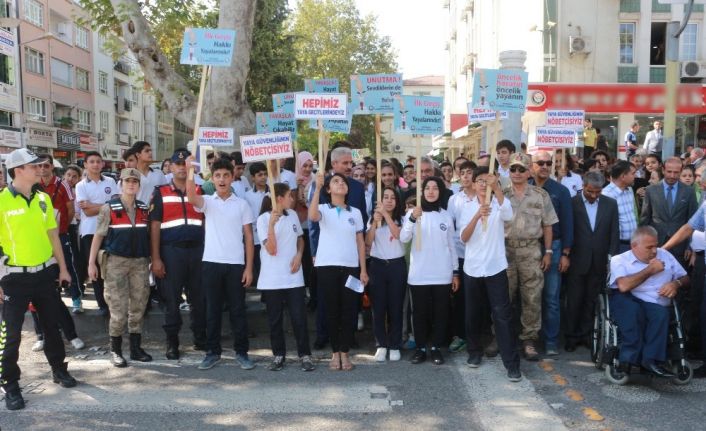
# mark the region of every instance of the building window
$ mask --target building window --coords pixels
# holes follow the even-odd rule
[[[635,48],[634,44],[635,36],[635,23],[620,23],[619,30],[619,43],[620,55],[619,64],[634,64],[634,56]]]
[[[91,132],[91,112],[89,111],[78,109],[78,129],[84,131]]]
[[[25,48],[25,52],[26,70],[29,72],[35,73],[40,75],[44,75],[44,54],[31,48]]]
[[[15,85],[15,61],[7,55],[0,54],[0,82],[10,85]]]
[[[139,139],[140,129],[140,123],[137,121],[132,121],[132,135],[134,139]]]
[[[43,122],[47,122],[47,116],[46,101],[41,99],[30,96],[27,96],[25,100],[26,110],[29,119],[36,121]]]
[[[101,132],[105,134],[109,133],[109,113],[105,111],[100,111],[100,128]]]
[[[80,90],[89,91],[89,72],[83,69],[77,68],[76,71],[76,88]]]
[[[651,25],[650,54],[650,65],[656,66],[657,65],[665,65],[666,34],[667,22],[652,22]]]
[[[99,71],[98,81],[99,91],[101,94],[108,95],[108,76],[107,72]]]
[[[134,105],[138,105],[139,99],[139,89],[136,87],[132,87],[132,102]]]
[[[73,87],[73,67],[72,65],[57,59],[53,58],[51,60],[51,72],[52,82],[64,86],[71,88]]]
[[[679,39],[680,43],[679,56],[680,61],[693,61],[697,60],[698,52],[698,40],[697,36],[698,34],[698,25],[689,23],[685,28]]]
[[[76,46],[80,48],[88,50],[89,48],[88,42],[89,38],[89,33],[86,28],[77,26],[76,29]]]
[[[0,110],[0,125],[3,126],[14,127],[14,116],[12,112],[11,112]]]
[[[39,27],[43,27],[44,16],[43,5],[39,2],[35,0],[26,0],[24,4],[25,4],[25,20]]]
[[[618,66],[618,83],[638,83],[638,66]]]

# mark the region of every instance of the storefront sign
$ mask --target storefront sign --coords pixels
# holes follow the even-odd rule
[[[14,57],[15,53],[16,39],[14,34],[0,27],[0,54],[3,54],[9,57]]]
[[[532,111],[543,111],[553,109],[581,109],[588,113],[624,113],[647,114],[664,112],[665,96],[665,86],[661,84],[553,84],[537,83],[530,84],[527,96],[527,110]],[[677,112],[681,114],[698,114],[706,111],[706,86],[689,84],[681,84],[678,89]]]
[[[158,133],[168,135],[173,135],[174,131],[174,129],[173,124],[162,122],[158,122]]]
[[[46,148],[57,148],[56,129],[43,128],[31,127],[27,127],[27,145],[29,145]]]
[[[76,132],[69,132],[62,130],[57,130],[57,148],[62,150],[71,151],[76,151],[80,150],[80,134]]]
[[[0,146],[14,148],[21,148],[21,132],[17,131],[5,130],[0,129]]]
[[[13,112],[19,112],[19,102],[18,91],[16,86],[10,85],[4,83],[0,83],[0,109],[1,109]]]
[[[93,151],[98,151],[98,142],[97,138],[89,135],[81,134],[79,139],[80,141],[80,150],[84,152]]]

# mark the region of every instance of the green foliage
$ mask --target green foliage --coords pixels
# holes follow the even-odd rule
[[[376,17],[369,15],[362,18],[353,0],[300,0],[288,23],[288,30],[293,38],[294,49],[297,54],[298,72],[303,78],[338,78],[341,92],[349,92],[351,74],[392,73],[397,70],[396,55],[392,47],[389,37],[380,36],[377,32]],[[374,116],[353,116],[353,122],[350,135],[332,136],[330,143],[345,137],[357,148],[369,147],[374,154],[375,137],[374,132]],[[312,130],[300,123],[298,140],[301,146],[311,147],[315,150],[318,137],[317,130]],[[290,90],[298,90],[302,88],[303,82],[296,87]],[[383,146],[388,144],[383,137]]]

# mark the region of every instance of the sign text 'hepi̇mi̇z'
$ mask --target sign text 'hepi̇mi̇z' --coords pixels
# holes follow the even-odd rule
[[[347,94],[341,94],[303,93],[297,93],[295,97],[295,117],[298,119],[336,119],[345,120],[347,117]]]

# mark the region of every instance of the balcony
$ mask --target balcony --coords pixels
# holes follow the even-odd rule
[[[118,134],[118,141],[120,144],[127,145],[131,145],[132,143],[132,138],[129,134],[125,133],[122,133]]]
[[[128,75],[131,73],[131,66],[126,62],[122,60],[120,60],[115,62],[114,66],[114,70],[123,74]]]

